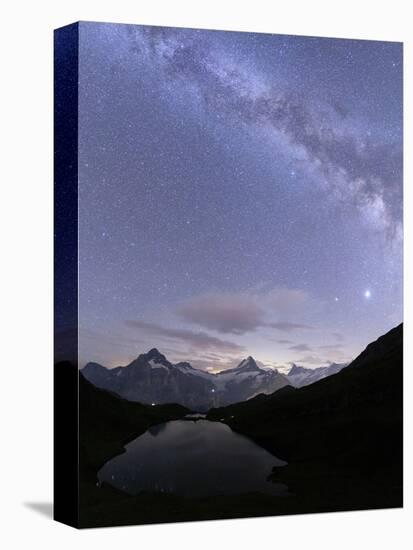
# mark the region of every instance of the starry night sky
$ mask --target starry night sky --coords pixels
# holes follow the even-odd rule
[[[155,346],[172,361],[189,360],[194,366],[216,370],[232,366],[248,354],[268,366],[288,365],[292,361],[311,367],[350,360],[370,342],[402,320],[402,44],[396,43],[119,25],[82,23],[80,27],[79,109],[79,340],[81,364],[94,360],[110,367],[126,363]]]

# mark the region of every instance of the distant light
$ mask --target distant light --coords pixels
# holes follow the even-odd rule
[[[150,405],[154,406],[157,404],[155,403],[153,403]]]
[[[339,298],[337,297],[335,297],[335,301],[338,302],[339,300]]]
[[[212,389],[211,392],[214,393],[215,391],[215,389]]]
[[[364,293],[364,297],[367,299],[369,299],[371,296],[371,292],[370,290],[366,290]]]

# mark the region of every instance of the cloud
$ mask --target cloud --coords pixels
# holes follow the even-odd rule
[[[342,344],[340,344],[336,343],[338,344],[325,345],[321,345],[320,344],[319,349],[330,350],[338,350],[343,347]]]
[[[276,341],[280,344],[286,345],[294,343],[290,340],[286,339],[281,339]]]
[[[265,326],[277,329],[277,330],[286,332],[290,332],[298,330],[311,330],[315,327],[309,326],[311,325],[304,324],[285,322],[277,322],[275,323],[267,323],[263,326]]]
[[[291,89],[278,85],[270,85],[246,68],[230,60],[222,51],[215,51],[208,40],[208,33],[202,34],[189,30],[147,27],[130,31],[130,47],[152,66],[156,65],[164,73],[166,82],[173,80],[196,96],[206,109],[238,120],[247,126],[270,129],[274,143],[286,142],[291,149],[302,158],[310,173],[317,174],[317,179],[336,200],[357,208],[366,222],[399,238],[402,219],[402,147],[397,143],[383,143],[366,136],[365,132],[349,130],[348,115],[337,102],[325,102],[317,107],[304,97],[300,97]]]
[[[250,295],[230,294],[208,294],[194,299],[190,302],[182,306],[178,310],[178,314],[186,321],[223,333],[242,334],[253,331],[263,324],[264,312],[254,299]]]
[[[289,349],[295,351],[301,351],[303,352],[312,350],[312,348],[306,344],[298,344],[296,345],[290,346]]]
[[[203,350],[218,351],[222,353],[239,353],[244,351],[244,347],[235,343],[212,336],[204,332],[196,332],[184,329],[177,329],[167,328],[160,325],[139,320],[126,320],[125,323],[129,327],[143,331],[153,337],[162,337],[166,339],[187,344],[192,348],[198,350]]]
[[[145,342],[141,339],[135,336],[129,337],[122,334],[112,332],[109,334],[103,331],[102,332],[86,328],[80,328],[76,333],[78,337],[79,365],[83,366],[88,362],[92,361],[104,364],[106,367],[111,368],[132,360],[138,355],[138,351]]]
[[[322,365],[327,363],[327,361],[322,359],[319,357],[312,355],[308,355],[300,358],[295,361],[295,363],[299,363],[297,364],[304,363],[318,365]]]
[[[276,287],[278,288],[264,289],[258,295],[262,301],[264,301],[267,308],[281,316],[287,316],[296,313],[301,313],[303,307],[309,304],[310,300],[310,296],[306,291],[299,289],[294,289],[282,287]]]
[[[304,307],[308,305],[309,299],[308,295],[301,290],[281,288],[267,290],[263,289],[233,293],[210,293],[195,297],[178,308],[177,313],[179,317],[187,322],[198,325],[204,328],[226,334],[242,335],[246,333],[253,332],[262,327],[272,328],[284,332],[291,332],[297,330],[313,328],[306,324],[293,322],[286,320],[280,320],[279,317],[301,316]],[[272,320],[275,316],[278,320]]]

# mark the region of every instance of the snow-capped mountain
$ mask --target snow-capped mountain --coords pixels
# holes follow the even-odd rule
[[[178,403],[193,409],[201,411],[214,407],[227,405],[239,401],[246,400],[260,393],[272,393],[280,388],[290,384],[289,378],[275,370],[266,370],[259,368],[252,356],[245,359],[235,368],[214,374],[194,368],[189,362],[182,362],[175,364],[171,363],[155,348],[146,353],[139,356],[127,366],[108,369],[96,363],[88,363],[82,370],[83,375],[96,386],[116,393],[128,400],[150,403]]]
[[[276,369],[266,370],[260,368],[251,356],[242,361],[236,368],[223,371],[215,375],[215,385],[218,392],[218,397],[219,407],[223,403],[231,403],[246,400],[260,393],[270,394],[291,383],[286,376],[280,373]]]
[[[288,373],[287,377],[291,384],[296,387],[301,387],[306,386],[326,377],[330,376],[339,372],[349,364],[346,363],[331,363],[329,366],[314,368],[314,369],[302,367],[294,364]]]
[[[178,403],[193,409],[207,409],[211,400],[211,394],[214,387],[213,383],[199,371],[191,367],[190,363],[181,363],[174,365],[167,360],[155,347],[146,354],[141,354],[127,366],[108,369],[95,363],[88,363],[82,370],[82,375],[96,386],[116,393],[125,399],[147,403]]]

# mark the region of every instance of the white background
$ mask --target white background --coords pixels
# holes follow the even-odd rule
[[[19,1],[2,2],[1,15],[0,115],[1,147],[0,216],[1,261],[0,276],[1,393],[0,544],[3,548],[110,548],[134,545],[147,548],[203,549],[273,547],[340,550],[346,548],[403,549],[409,547],[408,536],[412,539],[412,476],[406,468],[405,510],[398,510],[301,516],[79,531],[50,521],[52,493],[52,33],[52,29],[77,20],[89,20],[193,27],[405,41],[405,96],[406,100],[405,183],[405,281],[413,280],[411,267],[412,193],[409,189],[412,143],[412,51],[413,35],[408,0],[329,0],[235,1],[133,0],[75,0]],[[410,318],[412,291],[405,288],[405,331],[406,431],[411,428],[411,408],[408,397],[411,391],[410,363],[412,356]],[[406,465],[411,459],[411,438],[406,439]]]

